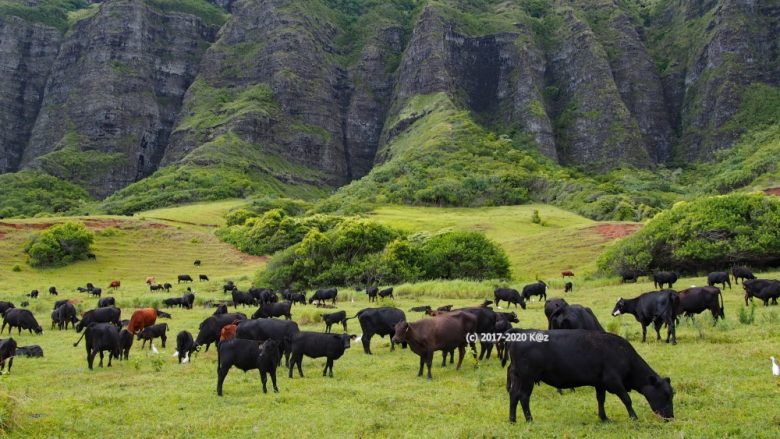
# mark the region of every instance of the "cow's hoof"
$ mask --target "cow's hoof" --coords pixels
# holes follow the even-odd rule
[[[274,391],[274,393],[279,393],[279,389],[277,388],[275,388]]]

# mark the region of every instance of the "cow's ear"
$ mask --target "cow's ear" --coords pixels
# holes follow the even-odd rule
[[[357,335],[353,334],[350,334],[350,339],[353,340],[357,338]]]
[[[649,383],[654,386],[658,384],[658,379],[655,375],[651,375],[650,377],[649,375]]]
[[[671,379],[670,377],[666,377],[665,380],[667,383],[671,385]]]

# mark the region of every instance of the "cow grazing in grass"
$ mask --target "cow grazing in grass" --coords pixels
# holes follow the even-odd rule
[[[382,307],[380,308],[365,308],[361,310],[354,316],[346,319],[358,318],[363,333],[361,337],[361,341],[364,349],[364,353],[371,355],[370,344],[371,338],[375,335],[382,337],[388,335],[392,337],[395,332],[395,326],[398,322],[406,320],[404,312],[400,309],[389,307]],[[391,339],[391,351],[394,351],[395,342]],[[403,346],[405,349],[406,345],[404,342]]]
[[[730,277],[729,273],[725,272],[713,272],[708,274],[707,278],[707,282],[708,286],[713,287],[717,284],[721,284],[724,290],[727,284],[730,290],[731,288],[731,284]]]
[[[19,309],[13,308],[6,310],[3,316],[3,323],[1,328],[0,326],[0,335],[7,324],[9,327],[9,335],[15,326],[18,330],[18,334],[21,334],[21,331],[25,329],[31,333],[42,334],[43,330],[35,318],[32,312],[26,309]]]
[[[48,289],[50,295],[57,296],[58,294],[58,292],[55,286],[53,286],[49,287],[49,291]]]
[[[679,275],[675,272],[658,271],[660,272],[655,272],[652,276],[655,288],[663,289],[665,284],[668,284],[668,288],[671,289],[673,285],[678,279]]]
[[[309,299],[309,304],[311,304],[317,300],[317,306],[323,305],[323,302],[330,300],[334,306],[336,304],[337,296],[338,292],[336,288],[318,289]]]
[[[193,282],[193,280],[191,276],[187,274],[181,274],[177,276],[177,283],[186,282]]]
[[[146,277],[145,283],[148,285],[151,285],[156,283],[156,278],[153,276],[150,276]]]
[[[377,300],[378,292],[378,287],[374,286],[368,286],[365,290],[369,300],[369,302],[373,302]]]
[[[744,298],[745,300],[745,306],[748,306],[748,300],[757,297],[763,301],[764,306],[768,306],[771,299],[772,304],[777,304],[777,298],[780,297],[780,281],[764,279],[743,280],[743,288],[745,292]]]
[[[209,280],[208,276],[203,274],[199,274],[199,281],[209,281]]]
[[[177,334],[176,345],[176,351],[174,355],[178,357],[179,363],[187,364],[193,353],[199,350],[199,348],[193,339],[192,334],[185,330],[186,331],[181,331]]]
[[[323,376],[333,377],[333,365],[335,360],[339,359],[350,346],[350,340],[354,339],[356,335],[344,334],[329,334],[313,332],[302,332],[295,334],[292,338],[292,351],[291,360],[289,364],[289,378],[293,377],[293,369],[297,365],[299,376],[303,378],[302,367],[302,359],[304,355],[313,358],[326,357],[326,364],[323,370]]]
[[[97,307],[100,308],[104,307],[115,306],[116,302],[114,297],[103,297],[105,298],[100,298],[98,301]]]
[[[112,280],[110,283],[109,288],[116,290],[117,289],[121,286],[121,282],[118,280]]]
[[[137,340],[143,340],[141,350],[145,347],[146,342],[149,341],[150,345],[150,351],[152,348],[154,338],[160,338],[162,346],[164,349],[166,344],[167,338],[167,332],[169,328],[167,323],[162,323],[160,324],[155,324],[147,326],[140,330],[137,334]],[[131,332],[130,330],[127,331]]]
[[[756,279],[755,275],[753,274],[751,270],[746,267],[733,267],[731,271],[734,278],[735,283],[739,285],[739,279],[743,279],[743,284],[745,280],[749,280]]]
[[[198,346],[205,345],[206,347],[205,351],[208,351],[210,344],[218,342],[222,327],[231,323],[236,320],[246,320],[246,315],[239,313],[230,313],[226,314],[223,314],[211,316],[205,319],[199,326],[199,331],[195,341]]]
[[[522,309],[526,309],[525,299],[523,297],[516,289],[508,288],[496,288],[494,291],[494,299],[496,307],[500,306],[500,303],[502,300],[507,302],[507,306],[514,304],[516,308],[519,305]]]
[[[540,280],[535,283],[524,286],[522,293],[522,295],[525,301],[530,301],[531,296],[540,296],[539,301],[546,299],[547,295],[546,296],[547,287],[546,283]]]

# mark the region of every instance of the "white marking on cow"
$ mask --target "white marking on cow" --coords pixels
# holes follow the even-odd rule
[[[617,316],[621,314],[621,311],[619,310],[615,310],[612,315],[615,316]]]
[[[185,356],[183,360],[182,361],[183,364],[187,364],[189,360],[189,352],[188,352],[184,354],[186,355]]]
[[[359,342],[361,340],[362,336],[362,334],[360,335],[355,338],[355,342]]]
[[[159,353],[157,349],[153,344],[152,342],[151,347],[152,347],[152,351],[154,354],[158,354]]]
[[[778,365],[774,356],[770,357],[770,358],[772,362],[772,372],[774,376],[780,376],[780,365]]]
[[[178,351],[175,351],[172,356],[173,357],[177,357],[178,355]]]

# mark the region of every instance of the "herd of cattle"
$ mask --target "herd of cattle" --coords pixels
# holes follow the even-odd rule
[[[453,309],[451,305],[434,309],[427,305],[416,306],[409,311],[426,313],[428,317],[410,322],[402,310],[389,306],[364,308],[351,317],[343,310],[322,315],[325,332],[301,331],[291,315],[294,304],[337,304],[338,290],[334,288],[317,290],[307,301],[305,293],[254,288],[242,293],[232,281],[223,286],[224,294],[230,293],[232,300],[215,303],[216,310],[200,323],[196,336],[184,329],[176,335],[176,353],[179,363],[187,363],[195,352],[215,344],[217,351],[217,394],[222,397],[224,380],[232,367],[260,372],[263,392],[267,392],[267,375],[271,377],[273,391],[278,392],[276,372],[283,358],[290,378],[296,368],[302,378],[302,357],[327,359],[322,374],[332,377],[334,364],[357,337],[347,333],[349,319],[357,319],[362,332],[359,339],[366,354],[372,354],[370,343],[373,336],[390,336],[390,351],[398,344],[419,356],[418,376],[422,376],[427,366],[427,378],[432,379],[431,369],[434,352],[442,351],[442,366],[453,363],[455,349],[459,353],[456,369],[460,368],[467,348],[477,357],[476,343],[480,344],[478,359],[490,359],[494,346],[503,367],[508,363],[506,388],[510,396],[509,420],[515,423],[517,403],[521,403],[526,421],[532,420],[529,401],[535,383],[544,382],[559,389],[589,386],[596,387],[599,418],[607,419],[604,409],[605,392],[613,393],[621,399],[631,417],[636,417],[628,392],[634,390],[644,395],[653,411],[666,420],[673,417],[671,380],[658,375],[624,338],[606,332],[591,309],[559,298],[547,299],[548,286],[541,280],[524,287],[521,292],[511,288],[495,288],[493,299],[475,306]],[[171,315],[155,308],[138,309],[125,321],[113,297],[101,297],[96,308],[79,315],[73,301],[57,300],[51,315],[52,328],[67,329],[70,324],[81,336],[73,346],[85,340],[88,367],[92,370],[95,357],[100,356],[99,366],[103,367],[104,353],[108,353],[108,367],[113,359],[127,360],[134,340],[143,340],[141,350],[158,339],[165,348],[169,326],[156,320]],[[714,285],[731,286],[729,273],[710,273],[707,286],[693,287],[678,292],[671,289],[679,276],[671,272],[656,272],[652,277],[657,290],[630,299],[618,298],[611,315],[632,314],[640,324],[644,343],[647,327],[652,324],[660,341],[660,328],[667,326],[667,343],[676,344],[675,327],[680,317],[688,317],[709,310],[715,323],[725,317],[721,289]],[[490,305],[503,303],[524,309],[534,295],[543,300],[548,326],[546,330],[512,328],[519,320],[516,312],[499,312]],[[746,301],[757,296],[767,305],[780,297],[780,281],[755,278],[747,269],[733,269],[735,282],[742,278]],[[3,321],[0,333],[7,327],[39,333],[44,331],[30,310],[15,307],[11,302],[0,302]],[[20,350],[13,338],[0,340],[0,372],[8,365],[8,372]],[[164,305],[193,309],[195,294],[188,288],[184,296],[162,300]],[[364,289],[371,302],[377,297],[392,298],[393,288],[381,290],[374,286]],[[259,306],[251,317],[238,311],[238,306]],[[332,326],[343,325],[344,334],[331,333]],[[89,292],[96,288],[90,284],[82,290]],[[41,348],[34,346],[30,355],[35,355]],[[147,279],[147,285],[156,286],[154,279]]]

